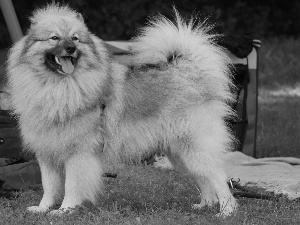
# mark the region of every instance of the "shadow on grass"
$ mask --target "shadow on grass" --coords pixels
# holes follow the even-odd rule
[[[141,212],[147,212],[152,209],[161,209],[165,210],[170,209],[183,209],[186,211],[192,211],[191,204],[199,203],[200,199],[199,196],[199,192],[194,182],[190,177],[171,171],[163,171],[155,169],[150,166],[126,166],[126,170],[120,171],[116,180],[111,179],[107,179],[106,189],[108,194],[100,204],[101,206],[105,206],[114,209],[130,207],[132,211]]]

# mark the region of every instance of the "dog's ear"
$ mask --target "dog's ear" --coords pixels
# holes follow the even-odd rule
[[[77,13],[76,18],[82,22],[84,22],[84,21],[83,17],[81,13]]]

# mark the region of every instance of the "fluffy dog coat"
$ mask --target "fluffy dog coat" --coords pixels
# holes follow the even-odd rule
[[[35,153],[41,169],[44,194],[39,206],[32,206],[27,209],[36,212],[46,212],[62,199],[61,209],[52,212],[64,212],[67,208],[72,208],[86,200],[94,202],[102,187],[101,175],[107,162],[138,158],[154,150],[161,145],[176,168],[183,170],[194,177],[201,191],[201,203],[196,208],[220,202],[221,215],[230,215],[238,205],[230,192],[226,182],[226,176],[223,170],[222,159],[231,146],[231,136],[224,119],[232,114],[227,104],[231,99],[230,85],[232,85],[228,71],[228,60],[222,50],[213,43],[215,36],[208,34],[209,28],[203,24],[197,25],[192,21],[185,23],[176,12],[176,24],[161,16],[152,20],[136,39],[133,46],[134,62],[133,67],[128,68],[112,60],[102,41],[88,31],[80,15],[66,6],[50,5],[43,9],[36,10],[31,18],[32,23],[27,35],[11,48],[8,63],[8,76],[11,89],[14,112],[18,117],[25,148]]]

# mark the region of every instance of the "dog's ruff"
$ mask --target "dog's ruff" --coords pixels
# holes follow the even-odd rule
[[[176,12],[176,24],[161,16],[151,21],[136,39],[132,50],[135,59],[133,67],[128,68],[113,61],[101,40],[89,32],[80,16],[68,6],[50,5],[45,8],[35,11],[31,19],[32,24],[26,36],[11,48],[8,63],[8,76],[11,89],[14,112],[18,116],[25,148],[35,153],[41,169],[44,194],[39,206],[34,206],[27,209],[36,212],[46,212],[62,200],[59,213],[81,204],[85,199],[95,203],[103,184],[101,176],[107,164],[124,160],[137,160],[161,146],[176,169],[187,172],[195,179],[201,191],[201,203],[195,206],[198,208],[220,202],[220,215],[228,216],[235,211],[237,204],[228,188],[222,162],[224,155],[231,147],[232,138],[224,119],[233,115],[227,103],[231,100],[231,81],[228,69],[228,60],[224,52],[214,44],[214,35],[208,34],[210,28],[204,24],[197,25],[192,21],[185,23]]]

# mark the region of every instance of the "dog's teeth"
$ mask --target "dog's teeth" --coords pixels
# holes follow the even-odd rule
[[[60,65],[59,58],[55,56],[55,59],[56,63]]]
[[[61,74],[67,74],[65,72],[58,70],[57,71]]]

